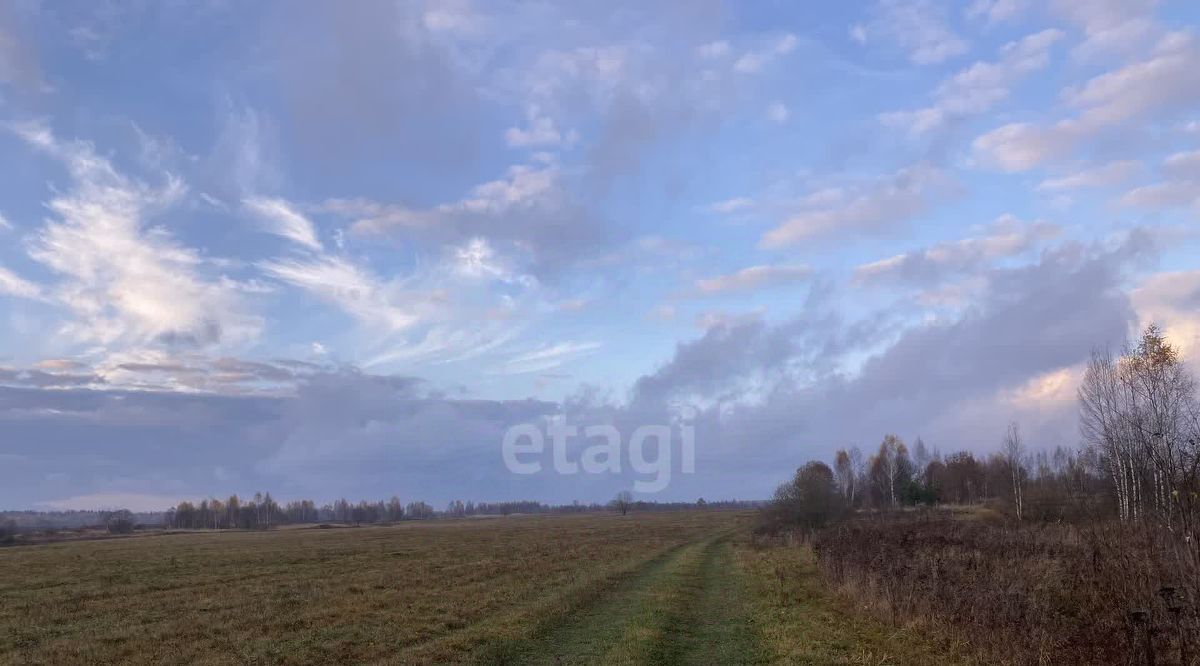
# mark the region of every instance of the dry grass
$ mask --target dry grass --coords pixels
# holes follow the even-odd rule
[[[827,587],[822,579],[811,548],[786,537],[780,539],[758,540],[753,547],[738,547],[736,562],[749,587],[753,619],[764,647],[766,663],[824,666],[837,664],[859,666],[911,665],[930,666],[974,663],[967,653],[945,640],[937,643],[928,632],[909,627],[893,627],[853,608]]]
[[[1159,664],[1180,662],[1180,635],[1186,637],[1184,651],[1191,663],[1200,653],[1195,631],[1196,570],[1156,532],[1103,521],[1084,524],[1021,524],[971,519],[946,511],[881,514],[840,524],[819,534],[814,543],[824,573],[849,598],[895,626],[921,626],[950,633],[964,643],[991,656],[990,663],[1070,664],[1139,663],[1148,649],[1154,650]],[[1165,585],[1177,585],[1189,601],[1178,617],[1169,612],[1158,591]],[[1146,609],[1149,619],[1136,627],[1129,611]],[[1151,645],[1146,645],[1146,626],[1154,629]]]
[[[459,663],[474,660],[492,645],[533,636],[563,613],[601,596],[630,572],[681,546],[700,541],[744,523],[745,514],[717,512],[615,516],[524,517],[331,530],[310,529],[257,533],[181,534],[0,549],[0,661],[32,664],[97,663]]]

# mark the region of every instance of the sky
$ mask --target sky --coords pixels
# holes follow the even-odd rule
[[[802,463],[854,444],[869,452],[889,432],[948,451],[995,451],[1008,421],[1018,421],[1032,450],[1079,444],[1075,389],[1092,348],[1115,347],[1153,321],[1193,360],[1200,354],[1200,5],[1177,0],[882,0],[836,3],[754,2],[140,2],[44,3],[19,0],[0,5],[0,508],[161,508],[180,500],[268,490],[278,498],[349,499],[603,501],[632,486],[644,500],[764,499]],[[617,471],[563,473],[545,448],[540,473],[513,473],[501,445],[514,425],[614,425],[623,442]],[[670,467],[636,467],[633,443],[638,426],[667,425]],[[675,470],[654,493],[632,484]],[[576,461],[592,440],[573,438],[564,451]],[[694,472],[684,465],[687,429],[694,433]]]

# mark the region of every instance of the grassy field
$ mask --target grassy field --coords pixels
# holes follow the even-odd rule
[[[749,548],[749,515],[724,511],[630,515],[589,515],[407,523],[391,527],[178,534],[0,549],[0,662],[28,664],[96,663],[237,664],[381,663],[582,664],[937,663],[914,637],[901,637],[849,612],[821,592],[807,551],[797,547]]]

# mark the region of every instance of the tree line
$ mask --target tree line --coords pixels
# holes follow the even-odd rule
[[[768,513],[775,523],[818,527],[848,512],[937,504],[973,504],[991,500],[1003,502],[1015,518],[1064,518],[1071,511],[1110,515],[1122,521],[1157,526],[1197,549],[1197,522],[1200,518],[1200,408],[1196,380],[1176,349],[1153,324],[1116,356],[1106,351],[1094,351],[1079,389],[1081,446],[1047,449],[1027,446],[1015,421],[998,438],[998,450],[985,456],[963,450],[945,455],[918,437],[911,448],[899,437],[889,433],[869,456],[856,447],[836,451],[832,466],[812,460],[777,490]]]
[[[438,518],[461,518],[477,516],[502,516],[518,514],[575,513],[615,510],[624,513],[631,511],[667,511],[700,508],[722,509],[754,507],[757,503],[734,500],[707,502],[702,498],[693,503],[687,502],[662,503],[635,501],[625,493],[619,494],[620,502],[556,505],[545,504],[537,501],[477,502],[456,500],[449,502],[445,509],[439,511],[424,501],[403,503],[396,495],[387,500],[351,502],[343,498],[320,506],[311,500],[295,500],[280,504],[268,493],[256,493],[251,499],[242,499],[235,494],[224,500],[209,498],[197,502],[183,501],[163,514],[162,525],[175,529],[233,529],[262,530],[281,525],[331,523],[356,524],[377,524]]]

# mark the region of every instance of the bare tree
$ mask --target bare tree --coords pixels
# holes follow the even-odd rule
[[[844,448],[836,452],[833,472],[838,490],[847,504],[853,504],[855,487],[857,479],[850,455]]]
[[[1017,520],[1023,520],[1023,508],[1025,473],[1023,466],[1026,455],[1021,436],[1018,423],[1013,420],[1008,427],[1003,442],[1004,455],[1009,471],[1012,488],[1014,506]]]
[[[1149,326],[1136,344],[1128,345],[1120,358],[1103,351],[1094,352],[1079,391],[1082,435],[1108,470],[1113,483],[1120,517],[1128,521],[1152,520],[1196,546],[1197,513],[1200,508],[1200,405],[1197,401],[1196,382],[1174,348],[1156,326]]]
[[[907,476],[911,474],[911,464],[908,459],[907,450],[902,441],[895,434],[888,434],[881,443],[877,455],[873,457],[870,469],[871,480],[879,503],[892,507],[897,506],[897,493]]]
[[[621,515],[626,515],[632,507],[633,503],[633,496],[631,492],[627,490],[618,493],[610,503],[610,506],[615,510],[620,511]]]

